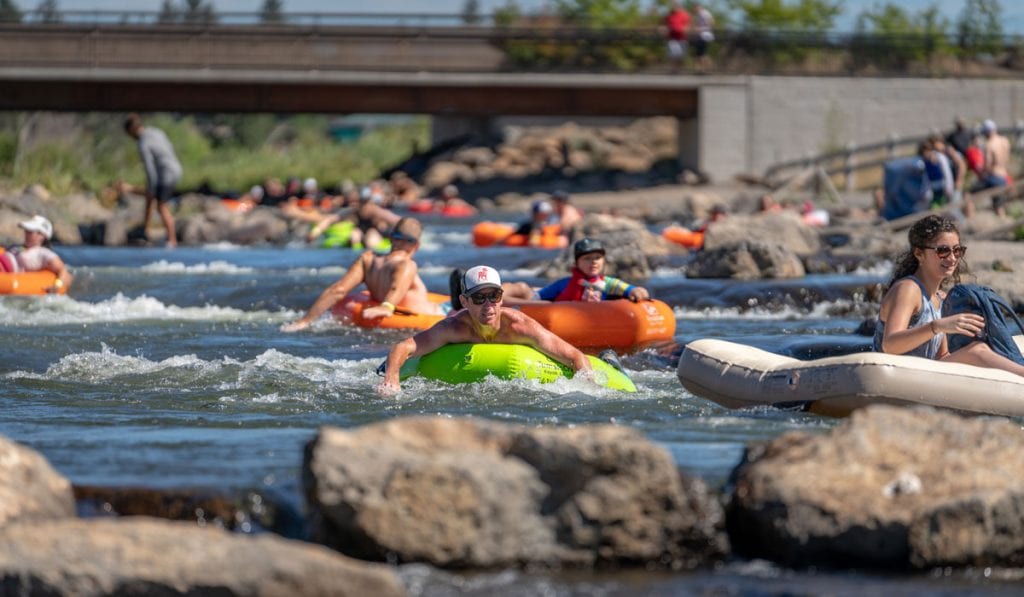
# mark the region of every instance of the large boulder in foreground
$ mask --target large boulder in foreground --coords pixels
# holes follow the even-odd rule
[[[323,427],[306,449],[304,479],[315,539],[356,557],[406,562],[419,561],[445,567],[480,568],[534,564],[547,566],[638,565],[691,568],[720,558],[726,549],[719,503],[709,497],[702,482],[681,477],[669,454],[634,430],[610,426],[587,426],[569,429],[538,429],[470,419],[410,418],[375,424],[351,431]]]
[[[318,546],[286,540],[269,535],[252,536],[234,535],[222,530],[140,517],[118,519],[70,520],[14,525],[0,530],[0,584],[5,595],[74,595],[78,597],[126,595],[325,596],[398,596],[406,594],[392,572],[383,566],[357,562]]]
[[[944,566],[1024,566],[1024,434],[1019,425],[1008,420],[983,418],[969,419],[931,409],[876,406],[855,412],[851,418],[827,434],[789,433],[749,451],[735,472],[735,490],[728,514],[728,525],[733,545],[743,555],[766,558],[793,565],[870,566],[899,569]]]
[[[0,436],[0,527],[20,521],[34,521],[70,517],[75,516],[75,506],[70,482],[54,470],[45,458],[34,450]]]

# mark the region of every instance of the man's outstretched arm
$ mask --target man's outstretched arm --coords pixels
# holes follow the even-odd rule
[[[284,332],[292,332],[304,329],[308,326],[364,280],[365,276],[364,253],[352,263],[347,272],[337,281],[325,289],[303,317],[291,323],[283,325],[280,329]]]
[[[426,330],[395,344],[388,354],[384,379],[378,386],[378,394],[393,394],[400,390],[400,369],[410,358],[431,352],[447,344],[462,341],[453,334],[450,321],[444,320]]]

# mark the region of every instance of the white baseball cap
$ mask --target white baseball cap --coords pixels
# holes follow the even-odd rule
[[[982,124],[982,130],[987,133],[988,132],[997,132],[997,125],[993,120],[989,119],[985,119]]]
[[[52,223],[46,218],[40,215],[35,215],[30,219],[19,223],[18,226],[24,230],[42,233],[48,241],[52,238],[53,228]]]
[[[463,294],[469,295],[479,290],[487,288],[501,288],[501,280],[497,271],[491,267],[480,265],[468,269],[463,276]]]

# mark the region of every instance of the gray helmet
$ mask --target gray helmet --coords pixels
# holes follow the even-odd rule
[[[584,238],[574,243],[574,260],[578,259],[582,256],[589,253],[598,252],[603,255],[606,253],[604,245],[600,240],[589,238]]]

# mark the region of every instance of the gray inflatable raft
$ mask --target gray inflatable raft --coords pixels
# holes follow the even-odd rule
[[[797,409],[830,416],[845,416],[857,408],[879,403],[906,405],[918,404],[955,410],[964,413],[1024,416],[1024,378],[1005,371],[954,363],[939,362],[923,358],[870,352],[805,361],[778,355],[755,348],[717,339],[702,339],[687,344],[681,356],[676,374],[683,386],[693,394],[729,408],[768,406]],[[1016,336],[1016,341],[1024,350],[1024,337]]]

